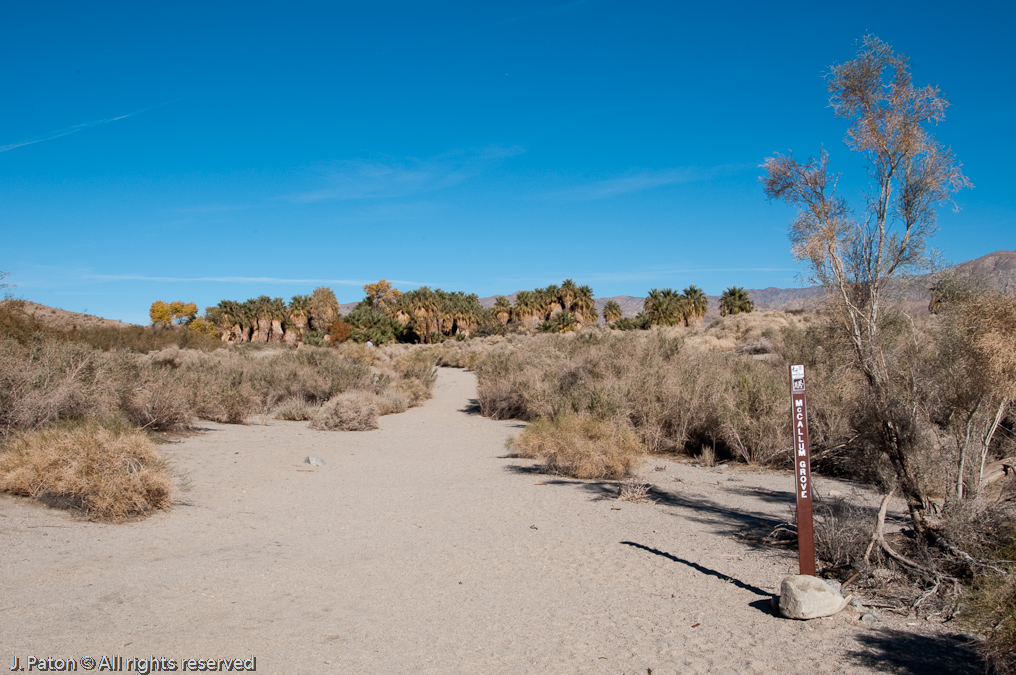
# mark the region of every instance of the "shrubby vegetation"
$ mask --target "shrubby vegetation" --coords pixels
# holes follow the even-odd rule
[[[286,419],[310,419],[318,429],[374,428],[378,415],[400,412],[429,398],[434,382],[436,357],[425,353],[394,355],[350,343],[335,349],[307,347],[296,350],[221,349],[222,342],[183,328],[144,329],[137,327],[58,331],[42,327],[15,302],[0,306],[0,484],[0,489],[82,509],[92,517],[117,520],[169,506],[172,483],[146,433],[187,429],[196,418],[236,424],[277,416]],[[353,398],[370,402],[360,424],[344,424],[333,421],[340,402]],[[205,349],[188,348],[196,343]]]
[[[8,439],[0,455],[0,491],[36,498],[51,505],[77,507],[95,519],[119,521],[169,507],[175,487],[151,439],[136,427],[114,417],[81,419],[34,431],[18,432]]]

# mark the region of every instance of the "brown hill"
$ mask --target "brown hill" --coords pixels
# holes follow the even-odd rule
[[[70,330],[97,327],[123,327],[133,325],[121,321],[102,318],[97,316],[69,311],[51,307],[30,301],[16,300],[1,301],[0,304],[11,302],[21,303],[25,311],[43,325],[58,330]]]

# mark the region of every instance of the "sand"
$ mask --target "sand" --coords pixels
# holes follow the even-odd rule
[[[20,498],[0,496],[0,643],[7,668],[15,658],[103,656],[187,658],[255,658],[258,673],[752,673],[983,672],[970,648],[941,626],[887,614],[879,624],[863,624],[855,612],[804,623],[774,616],[768,602],[784,575],[796,572],[796,558],[786,551],[751,544],[736,533],[787,519],[792,500],[791,477],[779,473],[697,467],[675,459],[650,458],[643,474],[656,485],[654,504],[617,501],[617,483],[572,480],[540,474],[532,461],[505,457],[504,441],[522,425],[485,419],[475,413],[475,376],[462,370],[441,369],[433,399],[409,412],[381,418],[381,429],[369,432],[317,432],[296,421],[243,426],[201,423],[205,431],[161,447],[187,488],[172,511],[120,525],[94,523]],[[854,491],[861,501],[875,499],[848,486],[818,479],[817,491]],[[322,468],[302,463],[309,454],[326,460]]]

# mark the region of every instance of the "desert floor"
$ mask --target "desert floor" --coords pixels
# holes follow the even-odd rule
[[[186,486],[173,510],[141,521],[117,525],[95,523],[21,499],[0,496],[0,644],[7,669],[15,658],[119,655],[179,659],[257,657],[258,673],[702,673],[983,673],[970,646],[942,626],[886,614],[878,624],[861,623],[852,609],[830,619],[796,623],[773,615],[769,600],[784,575],[797,571],[795,555],[738,537],[746,528],[763,530],[788,517],[793,497],[789,475],[733,468],[702,468],[674,459],[650,458],[643,473],[655,486],[656,504],[617,501],[617,484],[563,479],[539,473],[533,462],[505,457],[504,441],[522,425],[483,419],[475,411],[475,377],[463,370],[441,369],[434,397],[420,408],[382,418],[379,431],[322,432],[292,421],[246,426],[204,424],[204,432],[161,447]],[[873,497],[844,484],[818,480],[818,494],[840,491],[870,504]],[[323,468],[303,463],[310,454],[325,459]]]

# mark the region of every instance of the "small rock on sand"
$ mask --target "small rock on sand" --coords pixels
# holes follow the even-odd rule
[[[311,455],[307,457],[303,462],[315,466],[324,466],[325,464],[324,460],[319,457]]]

